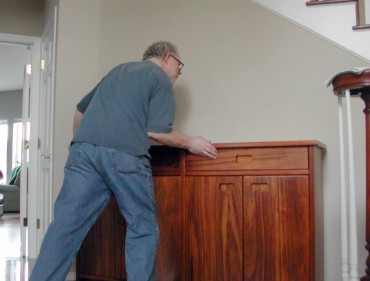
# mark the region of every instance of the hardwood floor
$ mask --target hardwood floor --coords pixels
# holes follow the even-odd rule
[[[29,260],[21,256],[20,230],[19,223],[19,214],[13,213],[5,213],[0,219],[0,281],[24,281],[28,280],[28,276],[32,267],[34,262],[33,260]]]
[[[19,213],[5,213],[0,220],[0,250],[1,248],[0,256],[1,258],[8,257],[20,257],[20,252],[21,248],[20,240]]]

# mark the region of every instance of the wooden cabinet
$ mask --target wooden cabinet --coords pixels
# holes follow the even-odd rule
[[[323,253],[322,174],[322,161],[324,146],[316,141],[296,141],[290,142],[237,143],[231,144],[216,144],[220,154],[217,160],[210,160],[176,149],[165,147],[153,147],[151,153],[154,179],[158,209],[160,240],[157,259],[157,280],[166,281],[219,281],[233,280],[248,281],[323,281]],[[80,280],[126,280],[124,265],[124,221],[120,216],[114,200],[86,237],[77,257],[77,274]]]

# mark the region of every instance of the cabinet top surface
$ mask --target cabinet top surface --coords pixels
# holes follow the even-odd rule
[[[314,146],[318,147],[322,149],[326,149],[326,145],[317,140],[300,140],[296,141],[281,141],[259,142],[248,142],[226,143],[214,143],[215,148],[238,148],[242,147],[246,148],[251,147],[251,148],[256,147],[282,147],[303,146]]]

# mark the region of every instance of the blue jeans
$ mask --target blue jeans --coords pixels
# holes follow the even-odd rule
[[[155,260],[159,235],[154,190],[150,164],[147,157],[137,157],[114,149],[83,143],[73,143],[66,164],[64,182],[55,204],[54,220],[50,225],[43,241],[39,255],[29,281],[64,281],[74,259],[84,238],[92,226],[109,202],[114,193],[121,213],[124,217],[127,224],[125,248],[126,269],[129,281],[155,281]]]

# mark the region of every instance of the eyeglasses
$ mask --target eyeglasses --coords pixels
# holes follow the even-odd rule
[[[182,69],[184,66],[184,64],[178,59],[173,55],[170,53],[170,56],[174,58],[178,63],[179,70],[183,70]]]

